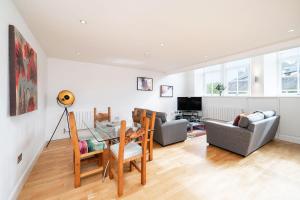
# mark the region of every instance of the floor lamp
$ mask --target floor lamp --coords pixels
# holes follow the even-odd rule
[[[63,90],[59,92],[57,97],[56,99],[59,106],[64,107],[64,110],[61,116],[51,137],[46,146],[47,148],[50,143],[58,127],[61,122],[63,117],[66,115],[67,119],[68,129],[69,137],[70,135],[69,118],[68,113],[69,115],[68,108],[68,107],[72,106],[75,100],[75,97],[73,93],[67,90]]]

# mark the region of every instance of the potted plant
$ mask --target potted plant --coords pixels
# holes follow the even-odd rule
[[[215,87],[215,90],[217,90],[220,96],[221,96],[224,90],[225,90],[225,86],[221,83],[217,83]]]

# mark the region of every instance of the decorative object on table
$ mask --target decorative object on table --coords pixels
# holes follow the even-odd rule
[[[38,102],[37,85],[37,54],[27,41],[23,37],[19,31],[12,25],[9,25],[9,58],[10,98],[10,115],[14,116],[22,114],[33,111],[37,109]]]
[[[108,107],[107,112],[108,113],[97,113],[97,109],[95,107],[94,109],[94,128],[96,128],[96,124],[97,120],[99,122],[106,121],[111,122],[111,107]]]
[[[78,136],[75,117],[73,112],[68,113],[68,117],[70,121],[70,131],[72,140],[72,144],[74,153],[74,173],[75,175],[74,180],[74,184],[75,188],[79,187],[81,184],[81,179],[94,174],[101,173],[103,169],[105,146],[104,142],[99,143],[93,138],[83,141],[79,141]],[[81,161],[89,158],[93,159],[96,155],[97,157],[98,167],[89,171],[83,173],[81,172],[81,168],[82,162]]]
[[[173,97],[173,86],[165,85],[161,85],[160,88],[160,97]]]
[[[220,96],[221,96],[223,92],[226,88],[225,87],[222,83],[217,83],[215,87],[215,88],[218,92]]]
[[[146,184],[146,160],[147,142],[146,138],[148,138],[149,122],[149,118],[145,117],[142,121],[142,129],[140,129],[135,133],[131,134],[130,138],[132,142],[126,143],[126,121],[124,120],[121,121],[121,126],[119,131],[120,141],[119,143],[110,146],[110,156],[109,175],[110,179],[115,178],[117,181],[117,187],[118,193],[117,191],[119,197],[123,195],[124,185],[124,176],[123,172],[125,163],[130,163],[131,172],[133,167],[137,169],[137,171],[141,173],[141,184],[144,185]],[[142,139],[143,138],[141,146],[133,141],[136,137],[140,138],[142,135]],[[139,167],[136,160],[141,159],[141,166]],[[117,164],[117,169],[119,170],[114,170],[114,165],[115,161]]]
[[[50,143],[64,115],[66,114],[68,127],[69,130],[68,131],[70,137],[71,137],[70,134],[69,120],[69,116],[68,107],[72,106],[75,101],[75,97],[73,93],[71,91],[67,90],[63,90],[59,92],[56,99],[58,104],[59,105],[65,108],[56,127],[51,137],[46,146],[47,148]]]
[[[153,89],[153,80],[152,78],[142,77],[137,77],[137,90],[144,91],[152,91]]]

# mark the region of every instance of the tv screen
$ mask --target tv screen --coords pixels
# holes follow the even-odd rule
[[[177,102],[177,110],[190,111],[201,111],[202,109],[202,97],[178,97]]]

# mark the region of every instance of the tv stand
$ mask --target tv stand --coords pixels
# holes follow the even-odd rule
[[[201,116],[199,114],[200,111],[177,111],[177,115],[176,113],[175,119],[186,119],[190,122],[199,122],[201,118]]]

